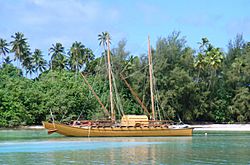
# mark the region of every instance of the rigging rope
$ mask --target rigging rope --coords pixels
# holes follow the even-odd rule
[[[126,79],[133,76],[137,73],[143,70],[147,67],[148,67],[148,63],[147,65],[140,69],[136,71],[130,75],[124,78]],[[125,69],[124,68],[124,70],[125,70]],[[121,73],[122,73],[122,72],[121,71]]]
[[[119,96],[117,88],[116,83],[113,72],[111,70],[113,80],[114,88],[117,101],[120,112],[121,110],[122,115],[124,115],[123,107],[121,101],[120,96]]]
[[[106,62],[106,57],[105,56],[103,57],[98,57],[100,58],[99,63],[97,66],[96,70],[97,74],[100,74],[101,70],[105,68],[106,69],[107,69]],[[97,84],[97,81],[96,80],[98,76],[94,76],[93,87]],[[101,67],[104,60],[105,58],[105,62],[103,66],[105,67],[103,68]],[[106,105],[103,107],[107,108],[107,103],[109,102],[106,102]],[[104,76],[105,78],[107,77],[105,76]],[[102,98],[101,100],[103,100]],[[90,92],[91,94],[91,91]]]
[[[120,113],[123,115],[124,115],[124,112],[120,97],[118,93],[117,86],[116,87],[116,82],[114,74],[112,70],[112,67],[111,69],[111,75],[114,87],[116,101],[117,105],[116,104],[117,109],[119,112]],[[112,55],[111,57],[111,62],[112,60]]]

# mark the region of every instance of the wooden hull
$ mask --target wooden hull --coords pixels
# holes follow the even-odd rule
[[[61,124],[54,123],[56,124],[54,124],[46,122],[43,122],[43,124],[44,128],[48,129],[48,132],[51,133],[56,132],[63,135],[67,136],[86,137],[141,137],[162,136],[192,136],[193,129],[191,128],[181,128],[175,129],[167,128],[155,127],[157,128],[151,127],[145,127],[139,128],[141,127],[109,127],[101,128],[103,127],[98,128],[94,127],[80,127],[75,127],[67,125]]]

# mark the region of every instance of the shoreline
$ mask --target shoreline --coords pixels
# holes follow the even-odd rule
[[[196,125],[188,125],[192,128],[194,128],[194,131],[250,131],[250,124],[198,124]],[[34,126],[24,126],[13,128],[0,128],[0,130],[17,130],[21,129],[34,130],[41,130],[46,129],[41,125],[36,125]]]
[[[204,125],[189,125],[195,129],[193,130],[200,131],[250,131],[250,124],[208,124]]]

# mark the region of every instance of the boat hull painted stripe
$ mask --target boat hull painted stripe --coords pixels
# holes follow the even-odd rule
[[[67,136],[88,137],[134,137],[165,136],[192,136],[193,128],[182,128],[174,129],[170,128],[152,127],[141,127],[143,128],[137,127],[109,127],[101,128],[103,127],[98,128],[94,127],[88,127],[90,128],[85,127],[79,128],[81,127],[75,127],[67,125],[61,124],[54,124],[47,122],[43,122],[44,129],[45,128],[49,130],[56,130],[57,133]]]

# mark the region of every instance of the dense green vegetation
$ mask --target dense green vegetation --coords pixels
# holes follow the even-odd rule
[[[95,57],[91,49],[87,48],[80,42],[75,41],[67,52],[61,43],[54,43],[49,50],[50,61],[45,61],[43,52],[39,49],[31,50],[27,40],[22,33],[18,32],[12,36],[12,41],[8,42],[0,37],[0,55],[1,59],[0,72],[0,127],[41,124],[42,120],[50,120],[52,112],[57,121],[69,121],[80,117],[84,119],[94,119],[107,118],[103,111],[86,84],[81,77],[80,72],[84,74],[108,110],[109,108],[109,90],[106,59],[107,47],[106,39],[108,32],[98,35],[103,52],[102,57]],[[159,38],[152,52],[154,68],[156,114],[158,119],[171,119],[177,121],[179,116],[184,122],[214,122],[219,123],[250,122],[250,42],[246,42],[241,35],[237,35],[235,39],[228,43],[228,50],[225,52],[210,43],[208,39],[202,38],[196,49],[188,47],[184,38],[175,32],[167,37]],[[115,109],[118,118],[123,114],[142,114],[143,110],[137,103],[120,77],[121,73],[150,110],[150,95],[149,90],[147,52],[139,56],[135,56],[125,49],[126,41],[122,40],[111,51],[113,73],[114,81]],[[31,79],[30,75],[35,78]]]

